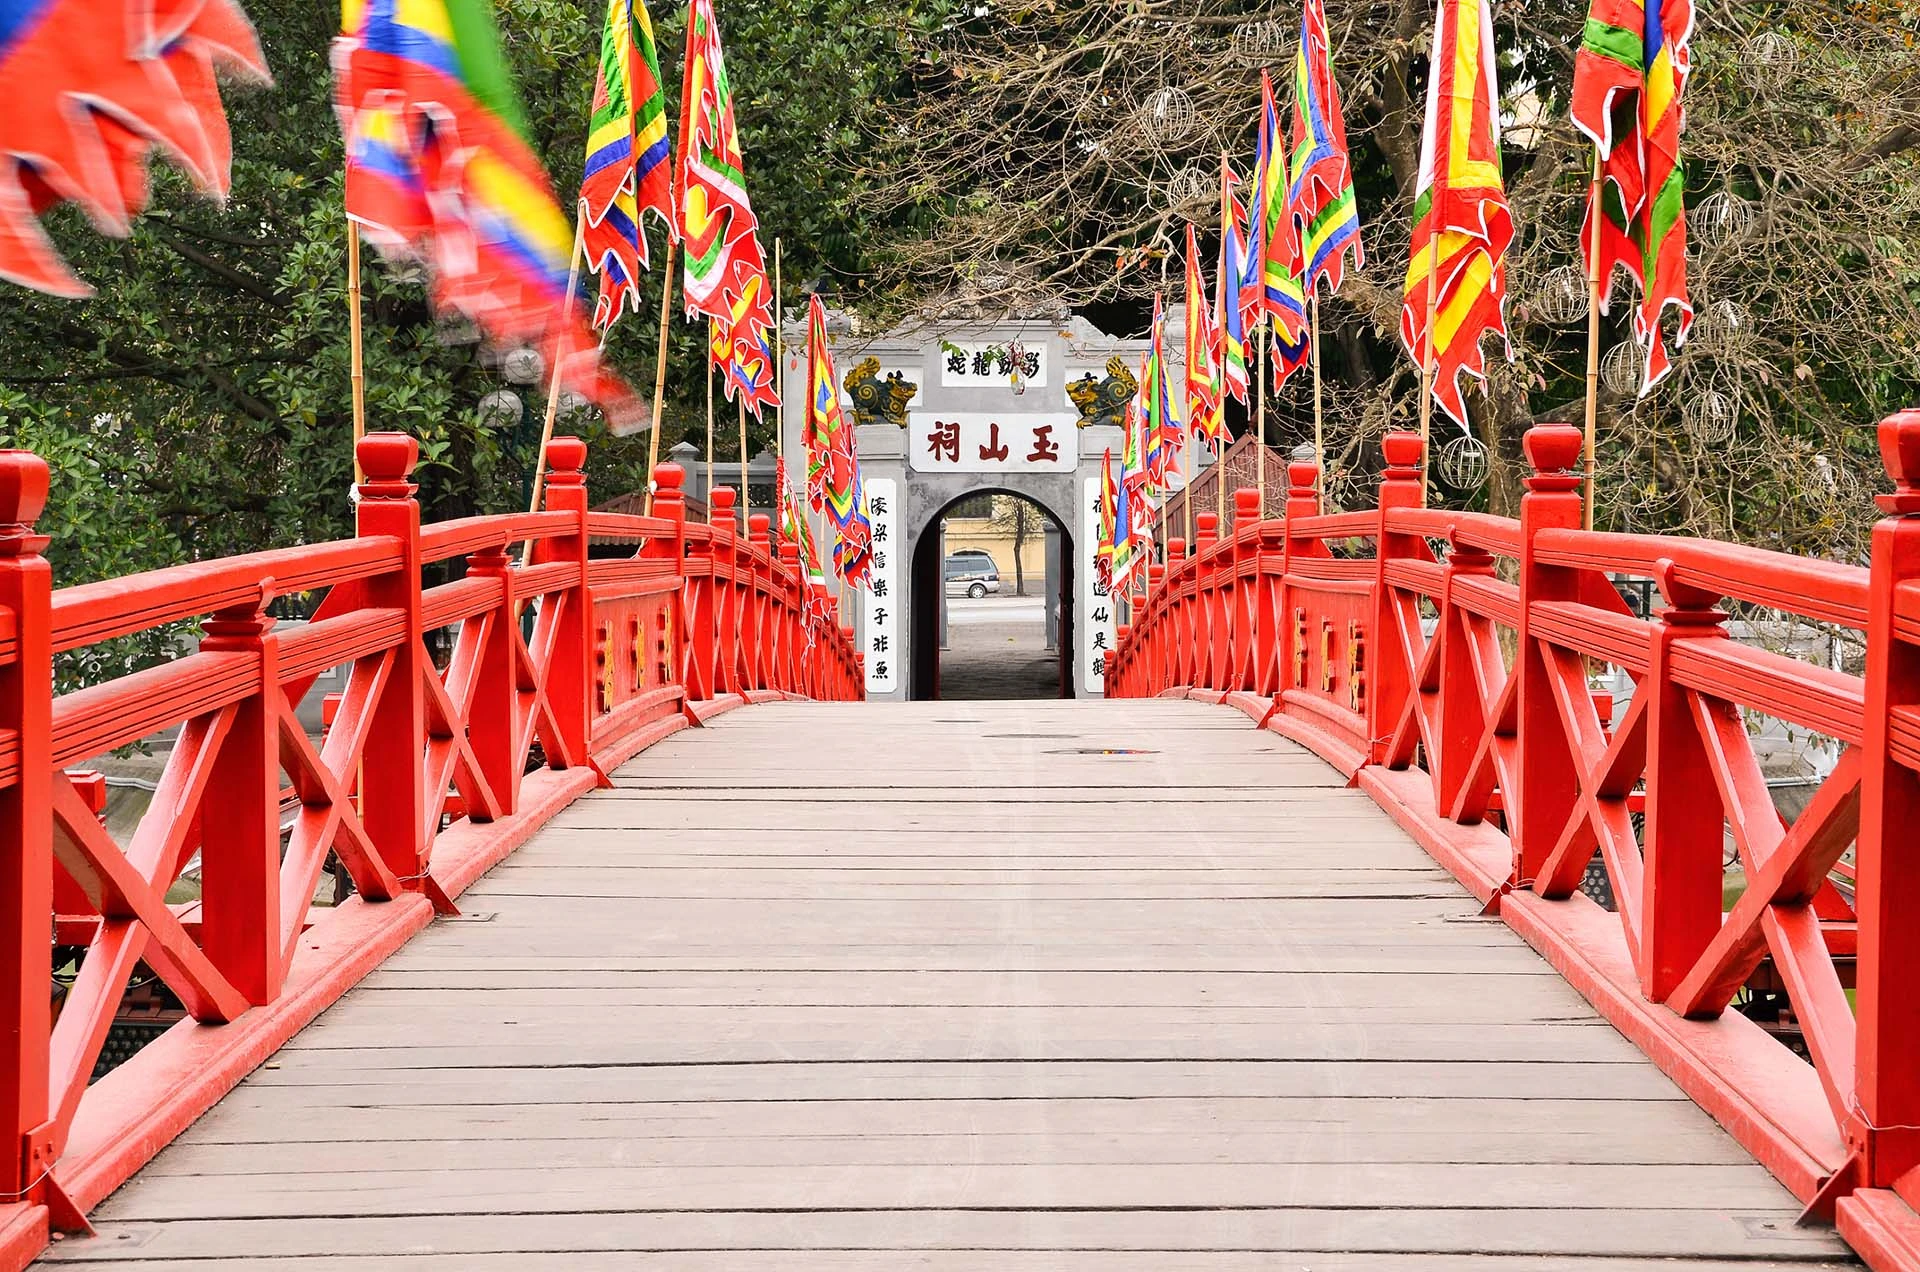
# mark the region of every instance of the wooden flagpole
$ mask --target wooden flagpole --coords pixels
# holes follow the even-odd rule
[[[653,510],[655,478],[663,420],[663,411],[673,289],[673,269],[677,238],[670,230],[666,237],[666,253],[662,271],[663,280],[661,309],[656,358],[656,374],[653,402],[653,429],[649,444],[646,494],[644,508],[645,514],[650,516]]]
[[[749,457],[747,431],[745,393],[743,389],[736,399],[739,437],[741,486],[740,493],[741,527],[743,535],[747,531],[749,506]]]
[[[1437,333],[1435,329],[1437,310],[1437,274],[1440,236],[1436,229],[1430,236],[1426,325],[1427,352],[1422,361],[1420,426],[1422,445],[1420,507],[1428,506],[1427,483],[1430,464],[1430,445],[1433,379],[1437,361]]]
[[[714,430],[712,341],[713,331],[713,320],[710,314],[708,318],[704,359],[706,366],[706,498],[708,521],[712,521],[714,480]]]
[[[1225,528],[1225,490],[1226,474],[1224,466],[1224,457],[1227,450],[1226,431],[1224,420],[1224,403],[1225,389],[1222,385],[1222,419],[1219,433],[1214,439],[1215,456],[1216,520],[1216,534],[1223,533]]]
[[[775,379],[776,400],[775,405],[776,425],[774,454],[785,457],[784,407],[785,388],[784,377],[784,312],[782,306],[782,273],[783,241],[776,235],[775,244],[774,297]],[[777,529],[788,491],[783,487],[775,493],[774,525]]]
[[[1323,501],[1325,486],[1325,459],[1321,353],[1319,320],[1320,294],[1316,284],[1310,297],[1311,352],[1314,398],[1314,451],[1316,470],[1316,498]]]
[[[1255,453],[1257,472],[1256,486],[1259,493],[1259,519],[1264,521],[1266,506],[1266,478],[1265,473],[1266,429],[1267,363],[1271,355],[1270,344],[1270,328],[1267,317],[1263,314],[1258,323],[1258,385],[1257,427],[1258,443]]]
[[[1589,291],[1589,309],[1584,428],[1585,530],[1594,530],[1596,495],[1595,488],[1597,416],[1600,358],[1602,282],[1600,264],[1601,218],[1601,188],[1604,170],[1600,149],[1596,144],[1590,199],[1592,229],[1589,239],[1588,279]]]
[[[353,471],[356,485],[365,480],[358,458],[358,444],[365,433],[365,390],[361,269],[361,243],[357,222],[347,218],[347,284],[350,331],[350,380],[353,435]]]
[[[539,511],[543,485],[545,458],[557,418],[558,403],[561,390],[561,361],[567,338],[575,291],[578,284],[584,248],[584,214],[577,216],[577,225],[566,290],[563,301],[560,330],[557,334],[549,374],[550,382],[541,438],[536,457],[529,512]],[[526,552],[530,554],[530,541],[526,546]]]

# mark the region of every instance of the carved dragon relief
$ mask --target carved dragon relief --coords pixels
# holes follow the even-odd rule
[[[876,357],[868,357],[856,366],[845,378],[843,386],[849,397],[856,426],[889,423],[904,429],[907,424],[907,406],[919,392],[919,385],[906,379],[900,371],[892,372],[883,379],[880,375],[881,363]]]
[[[1138,383],[1121,356],[1114,356],[1106,362],[1106,379],[1097,381],[1091,371],[1067,385],[1067,394],[1079,412],[1078,427],[1083,428],[1096,425],[1124,426],[1126,406],[1138,390]]]

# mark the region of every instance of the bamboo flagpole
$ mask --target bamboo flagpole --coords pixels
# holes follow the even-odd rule
[[[365,480],[358,456],[358,445],[365,432],[365,389],[361,268],[361,242],[357,222],[347,218],[347,284],[350,332],[350,379],[353,439],[353,471],[356,485]]]
[[[741,391],[736,399],[740,456],[740,495],[739,502],[742,534],[746,533],[749,523],[749,457],[746,413],[745,392]]]
[[[1600,361],[1602,283],[1600,271],[1600,253],[1602,207],[1603,155],[1596,144],[1590,199],[1592,229],[1589,237],[1587,266],[1589,294],[1588,336],[1584,425],[1584,526],[1587,531],[1594,530],[1596,495],[1595,489],[1597,417]]]
[[[1267,363],[1271,353],[1269,345],[1270,330],[1266,315],[1262,314],[1257,326],[1258,368],[1257,445],[1255,451],[1257,471],[1256,487],[1259,494],[1259,520],[1265,520],[1266,500],[1266,417]]]
[[[1214,440],[1215,458],[1216,522],[1216,534],[1224,533],[1226,524],[1225,515],[1225,485],[1227,476],[1224,465],[1224,458],[1228,449],[1226,441],[1226,429],[1223,417],[1219,434]],[[1224,417],[1224,388],[1222,392],[1223,403],[1221,409]]]
[[[785,457],[784,406],[785,388],[784,343],[782,297],[782,271],[783,243],[781,237],[775,237],[774,288],[773,294],[774,308],[775,380],[776,400],[774,406],[776,422],[774,452],[778,456]],[[783,487],[775,492],[774,524],[777,530],[788,492]]]
[[[714,430],[712,342],[713,332],[713,319],[709,315],[707,324],[706,345],[704,359],[706,366],[706,449],[705,459],[706,473],[705,493],[708,521],[712,521],[714,480]]]
[[[1311,357],[1313,376],[1314,423],[1314,456],[1316,468],[1316,501],[1323,501],[1325,486],[1325,464],[1323,391],[1319,318],[1320,292],[1316,283],[1310,297]]]
[[[1432,390],[1437,360],[1437,275],[1439,252],[1439,233],[1437,225],[1430,235],[1426,324],[1426,356],[1422,359],[1420,432],[1422,444],[1420,507],[1426,507],[1428,502],[1427,485],[1431,451],[1430,440],[1433,397]]]
[[[560,329],[556,336],[549,374],[550,383],[540,442],[536,455],[529,512],[539,511],[543,488],[545,459],[556,422],[561,385],[561,364],[584,252],[584,208],[576,209],[577,224],[566,290],[563,300]],[[523,552],[523,565],[530,556],[531,545],[529,540]]]
[[[663,279],[661,309],[656,358],[656,373],[653,402],[653,429],[649,444],[646,494],[644,508],[646,515],[652,515],[654,501],[655,479],[663,420],[663,413],[673,290],[673,269],[677,237],[670,231],[666,237],[666,252],[662,272]]]

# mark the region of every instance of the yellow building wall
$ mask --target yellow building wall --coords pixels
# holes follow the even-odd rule
[[[945,522],[945,550],[949,554],[962,550],[984,550],[993,558],[1000,575],[1004,594],[1011,594],[1015,576],[1014,535],[1010,529],[997,528],[990,519],[965,519],[949,517]],[[1029,594],[1037,594],[1045,578],[1045,529],[1037,525],[1029,534],[1025,543],[1021,562]]]

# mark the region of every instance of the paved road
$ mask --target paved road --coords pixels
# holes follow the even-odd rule
[[[1043,598],[991,597],[981,600],[949,599],[948,648],[941,653],[941,698],[949,700],[996,700],[1058,697],[1059,689],[1059,653],[1046,648]]]

